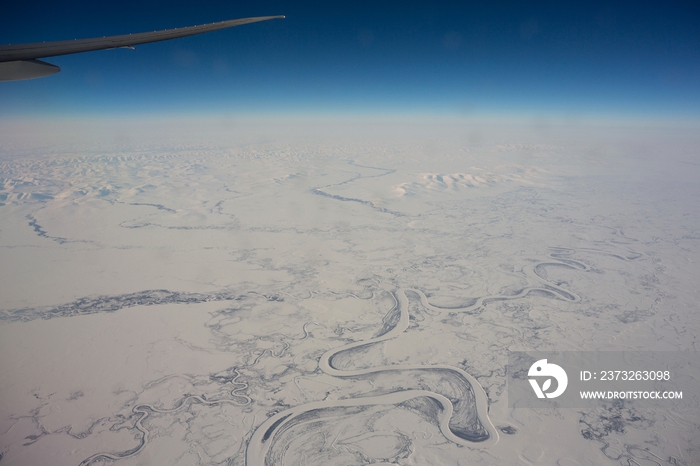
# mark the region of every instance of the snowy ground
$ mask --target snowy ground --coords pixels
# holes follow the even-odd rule
[[[673,128],[455,123],[430,126],[412,122],[306,128],[272,123],[228,126],[224,121],[207,132],[190,126],[142,129],[127,124],[44,127],[39,130],[17,124],[3,127],[0,153],[0,465],[141,464],[401,464],[641,464],[698,464],[700,460],[700,406],[651,410],[631,403],[602,403],[598,409],[508,409],[505,369],[509,350],[697,351],[700,244],[700,159],[697,130]]]

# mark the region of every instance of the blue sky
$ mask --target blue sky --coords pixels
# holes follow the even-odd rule
[[[140,32],[244,17],[284,14],[287,18],[166,42],[139,46],[134,50],[114,50],[45,59],[63,68],[61,73],[41,79],[0,84],[0,117],[93,115],[270,114],[365,113],[557,115],[697,119],[700,107],[700,7],[692,2],[409,2],[367,2],[363,1],[291,2],[269,1],[241,2],[143,1],[98,2],[96,1],[6,2],[0,9],[0,43],[15,43],[58,40]]]

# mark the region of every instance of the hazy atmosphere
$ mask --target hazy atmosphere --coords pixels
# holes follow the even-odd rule
[[[418,3],[212,2],[126,2],[109,6],[83,2],[2,6],[0,41],[4,44],[48,41],[142,32],[252,16],[287,15],[278,19],[166,42],[44,59],[62,68],[60,74],[0,85],[0,465],[429,465],[694,465],[700,462],[697,348],[700,246],[700,152],[698,7],[637,3]],[[683,400],[600,400],[585,408],[571,408],[550,399],[548,408],[514,408],[509,383],[528,377],[511,373],[509,355],[531,351],[663,353],[688,362],[668,377],[683,390]],[[647,369],[663,373],[660,356]],[[580,375],[568,369],[569,386]]]

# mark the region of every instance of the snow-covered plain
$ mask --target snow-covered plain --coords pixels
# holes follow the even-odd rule
[[[0,465],[198,464],[261,465],[613,464],[698,464],[700,460],[700,410],[697,400],[678,409],[648,409],[632,403],[601,403],[600,409],[508,409],[505,369],[509,350],[697,351],[700,244],[700,133],[695,127],[593,124],[406,120],[390,123],[376,119],[368,123],[220,120],[144,125],[125,122],[89,122],[39,125],[4,122],[0,137]]]

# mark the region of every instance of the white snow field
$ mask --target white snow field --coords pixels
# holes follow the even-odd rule
[[[508,409],[505,368],[509,351],[688,351],[698,351],[700,260],[700,131],[693,125],[455,120],[405,120],[388,122],[376,117],[364,123],[350,121],[216,120],[146,124],[101,121],[34,124],[3,122],[0,137],[0,465],[421,465],[687,465],[700,464],[700,410],[697,393],[686,395],[685,405],[649,408],[633,402],[601,402],[598,409]]]

